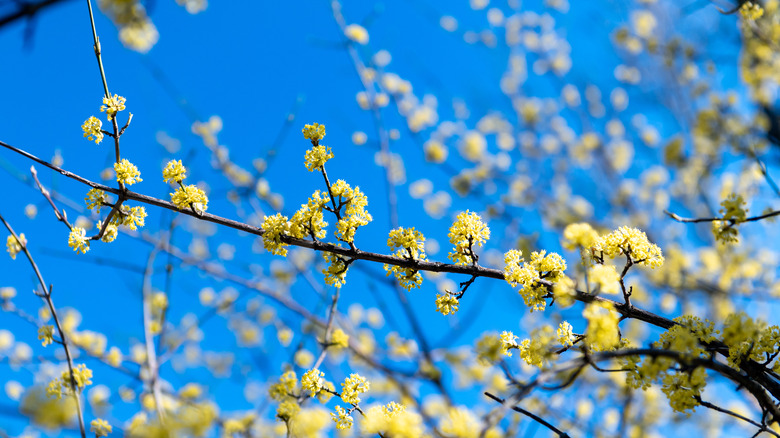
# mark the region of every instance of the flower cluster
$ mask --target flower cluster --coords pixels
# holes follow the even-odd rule
[[[587,305],[583,313],[583,317],[589,322],[585,333],[589,347],[595,351],[605,351],[614,349],[619,345],[620,337],[618,328],[619,316],[610,302],[595,301]]]
[[[369,390],[370,384],[365,378],[357,374],[353,373],[341,384],[342,388],[341,397],[344,402],[354,405],[358,405],[361,400],[359,395]]]
[[[609,234],[599,237],[594,243],[591,250],[593,255],[600,258],[606,256],[613,259],[619,255],[625,255],[631,258],[634,264],[638,264],[654,268],[659,267],[663,264],[664,260],[661,250],[658,246],[650,242],[644,232],[635,228],[627,227],[623,226]]]
[[[90,431],[94,433],[96,437],[101,437],[108,436],[112,431],[112,427],[106,420],[97,418],[90,423]]]
[[[179,186],[175,191],[176,192],[170,194],[172,202],[180,209],[187,209],[191,208],[198,212],[203,212],[207,210],[208,206],[208,198],[203,190],[195,185]]]
[[[567,226],[563,232],[563,239],[562,244],[564,248],[572,250],[577,248],[584,249],[589,249],[598,237],[598,233],[587,223],[575,223]]]
[[[38,339],[42,341],[42,346],[46,346],[53,343],[54,327],[51,325],[44,325],[39,328],[38,333]]]
[[[353,423],[353,419],[351,415],[350,416],[351,410],[347,411],[340,406],[335,407],[336,412],[330,414],[333,420],[336,424],[336,428],[339,430],[345,430],[350,429]]]
[[[170,160],[167,164],[163,170],[163,174],[164,182],[168,183],[171,182],[182,182],[186,177],[186,169],[182,164],[181,160]]]
[[[102,121],[94,116],[90,116],[82,125],[83,137],[87,137],[91,141],[95,141],[96,145],[100,143],[104,137],[102,130]]]
[[[359,187],[351,188],[349,184],[342,180],[338,180],[330,189],[331,194],[336,202],[338,210],[342,210],[341,217],[336,225],[335,236],[340,240],[349,243],[353,242],[357,227],[366,225],[372,220],[372,216],[364,209],[367,205],[367,197],[360,191]]]
[[[61,377],[53,379],[49,384],[47,390],[47,395],[52,398],[60,399],[63,394],[69,394],[76,389],[81,390],[87,385],[93,384],[92,383],[91,379],[93,375],[91,370],[87,368],[83,363],[73,369],[73,379],[77,387],[73,388],[70,370],[66,370],[61,373]]]
[[[301,383],[302,388],[309,391],[312,397],[316,396],[319,392],[323,390],[325,382],[324,376],[323,372],[315,368],[308,371],[302,376]]]
[[[114,96],[110,98],[106,97],[103,98],[103,104],[100,109],[101,112],[106,112],[107,118],[109,121],[113,120],[117,112],[121,111],[125,109],[125,104],[126,100],[124,97],[114,94]]]
[[[532,331],[530,339],[524,339],[519,345],[520,357],[528,364],[540,368],[546,368],[554,358],[554,351],[552,346],[556,341],[555,333],[552,327],[545,325]]]
[[[86,203],[86,208],[100,214],[101,207],[107,204],[110,200],[106,195],[104,191],[96,188],[91,188],[88,192],[86,197],[84,198]]]
[[[323,252],[323,257],[329,265],[321,271],[325,276],[324,281],[329,284],[339,288],[345,284],[346,275],[349,266],[349,262],[337,254],[329,252]]]
[[[745,18],[749,20],[755,20],[763,16],[764,10],[761,5],[756,3],[752,1],[746,1],[741,4],[739,10],[740,14]]]
[[[287,244],[282,241],[282,237],[287,235],[289,233],[290,225],[287,217],[282,215],[280,212],[272,216],[266,216],[262,225],[261,226],[264,232],[262,237],[264,248],[272,253],[272,254],[286,256],[287,254]]]
[[[20,233],[18,236],[18,240],[13,234],[7,236],[6,246],[9,254],[11,258],[15,260],[17,254],[23,250],[27,243],[24,233]]]
[[[506,253],[504,258],[505,264],[504,273],[506,281],[515,288],[519,283],[522,287],[520,294],[531,311],[544,310],[546,306],[545,297],[550,293],[546,284],[555,284],[565,277],[563,273],[566,268],[566,264],[562,257],[556,253],[547,254],[546,251],[532,252],[530,261],[526,262],[522,256],[522,252],[518,250],[511,250]]]
[[[322,145],[317,145],[310,149],[305,154],[305,166],[310,172],[323,169],[323,167],[328,160],[334,157],[334,154],[332,153],[330,148]]]
[[[361,425],[363,432],[367,434],[378,434],[382,436],[397,438],[415,438],[424,436],[422,426],[422,418],[419,414],[408,411],[405,406],[395,402],[391,402],[386,405],[379,405],[371,407],[366,413]]]
[[[135,165],[133,165],[130,161],[126,159],[122,159],[119,163],[114,163],[114,167],[116,174],[116,180],[121,183],[128,185],[132,185],[143,180],[140,177],[140,172]]]
[[[74,251],[78,253],[84,254],[90,249],[90,245],[89,240],[86,236],[86,229],[79,227],[73,227],[69,233],[68,244]]]
[[[618,273],[613,265],[596,264],[589,269],[589,280],[593,283],[599,286],[600,292],[604,294],[618,294],[621,292],[620,279],[621,281],[620,274]]]
[[[454,251],[449,253],[448,257],[454,262],[459,265],[463,265],[476,264],[478,257],[474,252],[474,245],[481,246],[490,238],[490,229],[481,219],[477,213],[467,211],[458,214],[455,221],[450,228],[448,236],[451,243],[455,245]]]
[[[519,348],[517,341],[518,337],[514,335],[512,331],[503,331],[500,336],[502,351],[503,354],[507,356],[512,356],[511,349],[515,349]]]
[[[295,389],[297,384],[297,377],[295,371],[287,371],[279,378],[278,382],[269,387],[269,395],[273,400],[280,401],[288,397],[293,395]]]
[[[421,233],[413,228],[401,228],[390,230],[387,244],[396,257],[408,260],[417,261],[426,259],[424,248],[425,237]],[[387,271],[387,275],[393,273],[403,287],[409,290],[420,286],[423,280],[421,274],[416,270],[412,268],[407,268],[385,264],[383,268]],[[437,308],[440,300],[437,297]]]
[[[726,199],[721,202],[720,213],[723,219],[712,221],[712,230],[716,240],[726,243],[738,241],[738,232],[736,225],[745,221],[747,217],[747,210],[743,207],[746,205],[743,196],[731,193]]]
[[[324,220],[323,208],[330,202],[330,197],[325,193],[317,189],[309,199],[307,204],[303,204],[299,210],[295,213],[290,221],[289,232],[292,237],[299,238],[311,237],[314,238],[324,238],[326,234],[325,228],[329,225]]]
[[[436,306],[436,311],[446,316],[447,315],[456,313],[459,309],[459,301],[457,297],[452,293],[446,290],[444,294],[438,294],[435,302]]]
[[[302,130],[305,139],[311,140],[312,144],[317,145],[320,140],[326,135],[325,126],[318,123],[314,123],[310,125],[306,124]]]

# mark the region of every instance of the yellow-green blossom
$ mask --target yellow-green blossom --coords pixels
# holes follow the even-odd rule
[[[114,168],[116,173],[116,177],[117,181],[126,185],[131,185],[143,180],[140,177],[140,172],[135,165],[133,165],[130,161],[126,159],[122,159],[119,163],[114,163]]]
[[[519,291],[530,311],[544,310],[546,306],[545,298],[549,292],[547,287],[541,280],[554,284],[566,277],[563,273],[566,268],[566,264],[560,255],[553,253],[547,254],[546,251],[532,252],[530,261],[525,262],[520,250],[511,250],[506,253],[504,258],[505,264],[504,273],[506,281],[515,287],[519,284],[523,288]]]
[[[370,384],[365,378],[353,372],[341,385],[342,387],[341,397],[344,402],[354,405],[358,405],[361,400],[359,395],[369,390]]]
[[[755,20],[763,16],[764,10],[761,5],[756,3],[752,1],[747,1],[742,3],[739,10],[741,15],[745,18],[749,20]]]
[[[326,268],[324,268],[322,272],[325,276],[324,281],[329,284],[339,288],[345,284],[346,276],[348,269],[348,264],[347,260],[337,254],[328,252],[323,252],[323,257],[328,264]]]
[[[486,333],[477,341],[475,349],[477,360],[484,364],[491,364],[499,361],[505,353],[503,344],[500,338],[494,334]]]
[[[347,348],[349,345],[349,336],[342,329],[338,328],[333,331],[331,335],[330,344],[331,348]]]
[[[387,243],[393,253],[396,257],[408,260],[425,260],[424,244],[425,238],[421,233],[413,228],[400,228],[391,230]],[[423,279],[419,272],[415,269],[385,264],[383,268],[387,271],[387,275],[393,273],[403,287],[409,290],[420,286]],[[439,298],[437,298],[437,307],[439,302]]]
[[[283,420],[288,421],[295,417],[300,411],[300,407],[293,399],[289,398],[281,402],[277,409],[277,417]]]
[[[559,328],[557,330],[558,341],[562,346],[567,347],[573,345],[574,337],[571,324],[566,321],[564,321],[559,324]]]
[[[310,172],[316,170],[321,170],[328,160],[334,157],[334,154],[332,153],[330,148],[322,145],[318,145],[306,151],[305,156],[305,166]]]
[[[112,223],[109,223],[106,227],[102,237],[101,236],[101,241],[108,243],[113,242],[116,238],[118,234],[118,229],[116,225],[112,219]],[[98,221],[97,226],[98,229],[102,229],[102,225],[103,225],[102,221]]]
[[[93,188],[89,190],[85,199],[87,209],[92,210],[97,213],[100,213],[101,207],[106,203],[110,201],[105,194],[105,192],[99,189]]]
[[[601,351],[610,350],[618,346],[620,339],[618,328],[619,316],[612,303],[607,302],[595,301],[587,305],[583,312],[583,316],[588,322],[586,334],[588,344],[594,351]]]
[[[170,160],[167,164],[163,171],[163,177],[165,182],[182,182],[186,177],[186,169],[182,164],[181,160]]]
[[[96,437],[101,437],[108,436],[112,431],[112,426],[105,420],[99,418],[94,420],[90,424],[90,431],[94,433]]]
[[[102,129],[102,121],[94,116],[90,116],[82,125],[83,137],[87,137],[91,141],[95,141],[96,144],[99,144],[102,140],[104,136]]]
[[[289,232],[292,237],[299,238],[311,237],[316,238],[324,238],[326,235],[325,227],[329,224],[324,221],[323,209],[330,201],[330,197],[325,193],[317,189],[309,199],[307,204],[303,204],[290,220]]]
[[[191,207],[199,212],[203,212],[207,210],[208,199],[204,191],[195,185],[189,185],[182,187],[178,187],[175,192],[170,194],[172,202],[180,209],[188,209]]]
[[[503,354],[507,356],[512,356],[511,349],[518,349],[517,337],[510,331],[503,331],[500,336],[502,351]]]
[[[593,283],[599,286],[600,292],[604,294],[621,294],[620,278],[620,274],[618,273],[613,265],[607,265],[597,264],[589,269],[589,280]]]
[[[7,236],[7,240],[6,244],[7,250],[11,258],[15,260],[18,253],[21,252],[26,245],[27,241],[23,232],[18,235],[18,239],[12,234]]]
[[[278,382],[270,386],[269,391],[269,396],[275,400],[280,401],[289,396],[293,396],[293,393],[297,384],[297,377],[295,371],[286,371],[280,378]]]
[[[598,233],[587,223],[576,223],[568,225],[564,230],[563,235],[564,239],[562,243],[564,248],[572,250],[578,248],[588,249],[595,241],[598,237]]]
[[[276,255],[287,256],[287,244],[282,241],[282,237],[287,235],[289,233],[290,225],[287,217],[282,215],[280,212],[272,216],[266,216],[261,227],[264,231],[262,238],[265,249]]]
[[[138,226],[143,227],[145,224],[145,219],[147,214],[144,206],[129,207],[126,205],[122,205],[119,214],[115,215],[112,224],[117,225],[122,225],[126,226],[131,230],[136,230]]]
[[[326,134],[325,127],[324,125],[318,123],[314,123],[310,125],[306,124],[302,130],[305,139],[308,139],[312,141],[312,143],[316,145]]]
[[[444,294],[437,294],[436,303],[436,311],[444,315],[455,314],[459,309],[459,300],[453,294],[449,292],[445,292]]]
[[[340,406],[335,407],[336,412],[330,414],[333,420],[336,424],[337,430],[345,430],[350,429],[353,423],[353,418],[349,414],[349,412],[345,410]]]
[[[602,236],[594,242],[592,249],[593,255],[598,257],[605,256],[612,259],[620,255],[626,255],[631,257],[633,263],[655,268],[661,266],[664,260],[661,250],[657,245],[650,243],[645,233],[637,229],[623,226],[619,228],[608,235]]]
[[[86,236],[86,229],[79,227],[73,227],[70,232],[68,240],[68,243],[71,248],[78,253],[85,254],[90,248],[90,244],[88,239]]]
[[[44,325],[39,328],[38,333],[38,339],[42,341],[42,346],[46,346],[53,343],[54,326],[50,325]]]
[[[316,396],[319,392],[323,390],[323,386],[325,382],[323,372],[315,368],[308,371],[302,376],[301,383],[303,389],[309,391],[311,396]]]
[[[103,97],[103,104],[100,110],[102,112],[106,112],[107,118],[110,122],[114,118],[116,113],[125,109],[125,104],[126,100],[124,97],[114,94],[112,98]]]
[[[340,240],[349,243],[353,242],[356,230],[359,226],[365,226],[372,220],[372,216],[364,209],[367,205],[367,197],[361,192],[359,187],[352,188],[344,180],[339,180],[331,186],[331,193],[337,205],[344,205],[341,215],[341,219],[337,222],[336,227],[335,236]]]
[[[748,210],[744,208],[745,202],[743,196],[732,193],[726,199],[721,202],[720,214],[722,215],[722,220],[717,220],[712,222],[712,229],[715,236],[716,240],[726,243],[738,241],[738,231],[736,226],[746,220]]]
[[[454,223],[450,228],[448,236],[451,243],[455,245],[454,251],[449,253],[448,257],[454,262],[459,265],[476,264],[478,258],[474,251],[474,246],[482,246],[490,237],[490,229],[481,219],[477,213],[468,211],[458,214]]]
[[[520,356],[527,364],[541,368],[546,368],[555,356],[554,353],[553,344],[555,341],[555,333],[552,327],[545,325],[532,331],[530,339],[525,339],[519,344]]]

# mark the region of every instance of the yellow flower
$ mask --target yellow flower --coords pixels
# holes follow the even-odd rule
[[[94,419],[90,424],[90,431],[94,433],[98,437],[108,436],[108,434],[112,432],[112,427],[106,420],[100,419]]]
[[[743,17],[749,20],[755,20],[763,16],[764,12],[763,8],[758,4],[751,1],[748,1],[741,4],[740,12]]]
[[[116,113],[125,109],[125,104],[126,100],[124,97],[114,94],[114,96],[110,98],[104,97],[103,100],[103,104],[101,107],[101,112],[106,112],[108,121],[112,121]]]
[[[504,355],[508,356],[512,356],[511,349],[516,349],[519,347],[517,341],[517,337],[510,331],[503,331],[500,336],[502,351]]]
[[[342,384],[342,392],[341,397],[343,401],[357,406],[361,400],[359,397],[360,394],[367,391],[371,384],[363,377],[353,372]]]
[[[287,217],[282,215],[280,212],[272,216],[266,216],[262,225],[261,226],[264,231],[262,237],[264,248],[272,253],[272,254],[286,256],[287,254],[287,244],[282,241],[282,237],[287,235],[289,233],[290,225]]]
[[[349,39],[361,45],[367,44],[369,40],[369,34],[365,28],[357,24],[350,24],[345,27],[344,32],[345,36]]]
[[[349,412],[345,410],[340,406],[336,406],[336,413],[331,413],[331,416],[334,422],[336,422],[336,426],[338,430],[343,430],[350,429],[353,423],[353,418],[349,414]]]
[[[308,139],[312,141],[312,143],[316,145],[326,134],[325,127],[324,125],[317,123],[311,124],[313,125],[306,124],[302,130],[305,139]]]
[[[164,182],[170,182],[172,181],[179,182],[183,181],[186,177],[186,168],[182,164],[181,160],[170,160],[167,164],[163,171]]]
[[[437,294],[436,303],[436,311],[444,315],[455,314],[459,309],[459,301],[452,293],[447,292],[444,294]]]
[[[598,233],[587,223],[575,223],[567,226],[564,230],[563,234],[564,240],[562,243],[565,249],[589,248],[598,237]]]
[[[38,339],[42,341],[42,346],[46,346],[53,343],[54,326],[48,325],[44,325],[39,328],[38,333]]]
[[[411,260],[425,260],[424,244],[425,238],[421,233],[413,228],[401,228],[391,230],[387,243],[391,250],[395,250],[394,256],[404,259]],[[407,268],[385,264],[383,268],[387,271],[387,275],[393,273],[403,287],[408,290],[421,286],[422,281],[422,277],[418,271],[411,268]],[[439,301],[437,297],[437,306]]]
[[[69,245],[72,249],[78,253],[84,254],[90,249],[90,245],[89,241],[86,237],[86,229],[78,227],[73,227],[70,232],[68,241]]]
[[[134,165],[126,159],[122,159],[119,163],[115,163],[113,167],[114,167],[116,173],[116,177],[117,181],[123,183],[127,185],[131,185],[143,180],[140,177],[140,172],[135,165]]]
[[[620,339],[618,328],[619,316],[611,303],[594,301],[587,306],[583,312],[583,316],[588,322],[586,333],[587,340],[590,347],[597,351],[601,351],[610,350],[618,346]]]
[[[656,245],[649,241],[646,234],[638,229],[624,226],[619,228],[611,233],[601,237],[594,242],[592,250],[594,255],[599,255],[599,253],[610,258],[614,258],[620,255],[625,255],[630,256],[634,263],[655,268],[661,266],[664,261],[661,249]]]
[[[557,329],[558,341],[562,346],[567,347],[573,345],[574,337],[571,324],[566,321],[564,321],[559,324],[559,328]]]
[[[328,160],[334,157],[334,155],[329,147],[318,145],[306,151],[305,156],[305,166],[310,172],[316,170],[321,170]]]
[[[459,265],[476,264],[477,257],[473,250],[474,245],[481,246],[490,238],[490,230],[477,213],[467,211],[459,213],[448,234],[450,242],[455,245],[454,252],[450,252],[448,256],[452,261]]]
[[[589,279],[594,283],[599,286],[601,294],[618,294],[621,292],[620,281],[620,274],[618,273],[613,265],[607,265],[597,264],[589,269]]]
[[[6,242],[7,250],[11,258],[15,260],[17,254],[23,250],[26,245],[27,241],[23,232],[18,235],[18,239],[13,235],[9,235]]]
[[[330,342],[332,347],[337,348],[347,348],[349,345],[349,336],[342,329],[338,328],[332,332]]]
[[[83,199],[85,199],[87,209],[92,210],[97,213],[100,213],[101,208],[105,203],[109,201],[106,196],[104,191],[99,189],[93,188],[88,191],[87,196]]]
[[[99,144],[102,140],[104,136],[102,129],[102,121],[92,115],[91,117],[84,122],[82,126],[83,133],[83,137],[87,137],[90,142],[94,140],[96,144]]]
[[[175,192],[170,194],[172,202],[180,209],[188,209],[191,205],[196,211],[203,212],[207,209],[208,199],[203,190],[194,185],[189,185],[177,188]]]
[[[319,392],[323,390],[323,386],[325,382],[323,378],[324,374],[323,372],[315,368],[308,371],[303,375],[301,380],[302,388],[309,391],[312,396],[316,396]]]

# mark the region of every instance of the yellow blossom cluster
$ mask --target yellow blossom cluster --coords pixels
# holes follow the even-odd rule
[[[130,161],[126,159],[122,159],[119,163],[114,163],[114,167],[117,181],[126,185],[131,185],[143,181],[140,177],[140,172],[135,165],[133,165]]]
[[[459,265],[463,265],[476,264],[478,257],[474,252],[474,246],[482,246],[490,237],[490,228],[483,222],[478,214],[467,210],[458,214],[455,221],[450,228],[448,236],[451,243],[455,245],[454,251],[449,253],[448,257],[454,262]]]
[[[366,225],[372,220],[372,216],[364,210],[367,205],[367,197],[360,191],[359,187],[351,188],[349,184],[342,180],[338,180],[330,189],[331,194],[336,202],[339,210],[342,210],[341,216],[336,225],[335,236],[340,240],[349,243],[353,242],[357,227]]]
[[[316,146],[318,143],[326,134],[325,125],[317,123],[310,124],[306,124],[302,130],[305,139],[311,140],[312,144]]]
[[[85,198],[86,208],[95,212],[96,213],[100,213],[101,208],[105,205],[111,201],[107,196],[103,190],[92,188],[88,192]]]
[[[390,231],[387,243],[393,253],[396,257],[412,261],[426,260],[426,256],[424,248],[425,237],[414,228],[402,228],[402,227]],[[383,268],[387,271],[387,275],[393,273],[403,287],[408,290],[419,287],[423,280],[421,275],[416,269],[385,264]],[[437,297],[437,307],[439,301]]]
[[[195,185],[184,185],[183,182],[186,177],[186,169],[183,165],[180,160],[172,160],[168,162],[163,170],[163,178],[165,182],[173,182],[177,183],[179,187],[177,187],[174,193],[170,193],[171,201],[180,209],[192,209],[201,213],[207,211],[208,198],[205,193],[204,190]]]
[[[621,292],[620,279],[621,281],[620,274],[618,273],[613,265],[596,264],[588,270],[588,277],[591,282],[598,286],[601,293],[612,295],[618,294]]]
[[[79,227],[72,227],[69,234],[68,243],[73,250],[78,253],[84,254],[90,249],[90,245],[89,240],[86,236],[86,229]]]
[[[53,337],[54,333],[54,327],[51,325],[44,325],[39,328],[38,333],[38,339],[42,341],[42,346],[46,346],[53,343],[54,341]]]
[[[661,250],[658,246],[650,242],[645,233],[635,228],[623,226],[608,234],[600,237],[595,241],[591,250],[593,255],[597,257],[601,257],[606,256],[612,259],[620,255],[625,255],[631,258],[634,264],[638,264],[654,268],[661,266],[664,260]]]
[[[365,417],[361,424],[362,431],[367,434],[379,434],[383,436],[397,438],[415,438],[423,436],[423,430],[422,417],[418,414],[407,410],[405,406],[395,402],[391,402],[386,405],[373,406],[367,410]]]
[[[563,239],[562,244],[564,248],[572,250],[577,248],[584,249],[588,249],[591,247],[598,237],[598,233],[587,223],[575,223],[567,226],[563,232]]]
[[[276,255],[287,256],[287,244],[282,241],[282,237],[287,235],[289,233],[290,225],[287,217],[282,215],[281,213],[277,213],[271,216],[266,216],[261,226],[264,232],[262,238],[265,249]]]
[[[435,302],[436,306],[436,311],[446,316],[447,315],[456,313],[459,309],[459,301],[457,297],[452,293],[446,290],[444,294],[438,294]]]
[[[361,400],[359,395],[369,390],[370,384],[365,378],[353,372],[341,385],[342,387],[341,397],[344,402],[354,405],[358,405]]]
[[[113,120],[117,112],[125,110],[125,105],[126,99],[123,97],[116,94],[111,97],[103,97],[103,104],[100,109],[101,112],[106,112],[107,119],[110,121]]]
[[[309,199],[307,204],[303,204],[299,210],[295,213],[290,221],[289,232],[292,237],[299,238],[311,237],[315,239],[318,238],[323,238],[327,235],[325,229],[329,223],[324,221],[323,209],[330,201],[330,197],[325,193],[317,189]]]
[[[80,364],[73,369],[73,380],[75,380],[76,389],[73,387],[71,379],[71,374],[69,370],[66,370],[61,373],[61,377],[53,379],[49,384],[46,392],[49,397],[60,399],[63,394],[67,395],[72,393],[75,389],[81,390],[87,385],[93,384],[92,383],[91,379],[93,375],[91,370],[87,368],[85,364]]]
[[[94,420],[90,423],[90,431],[95,434],[96,437],[101,437],[108,436],[112,431],[112,427],[106,420],[98,418]]]
[[[530,311],[544,310],[546,306],[545,297],[550,293],[546,284],[554,284],[566,277],[563,273],[566,268],[566,264],[562,257],[556,253],[547,254],[546,251],[532,252],[530,261],[525,261],[520,250],[509,250],[504,257],[505,265],[504,272],[505,280],[515,288],[519,283],[523,288],[519,291],[526,305],[530,307]]]
[[[764,10],[761,5],[756,3],[752,1],[746,1],[741,4],[739,10],[740,14],[745,18],[749,20],[755,20],[763,16]]]
[[[310,149],[305,154],[305,167],[311,172],[317,170],[322,170],[326,162],[334,157],[334,155],[329,147],[322,145],[317,145]]]
[[[620,341],[620,337],[618,327],[619,315],[610,302],[594,301],[586,306],[583,312],[583,317],[589,322],[585,333],[588,346],[595,351],[602,351],[611,350],[617,347]]]
[[[325,275],[324,279],[326,283],[339,288],[345,284],[346,276],[349,266],[347,260],[340,255],[325,251],[327,252],[323,252],[323,257],[328,264],[321,272]]]
[[[725,199],[721,203],[720,213],[723,217],[719,220],[712,221],[712,230],[716,240],[726,243],[737,241],[738,232],[736,225],[744,222],[747,217],[747,211],[744,207],[746,204],[742,195],[732,193]]]
[[[95,141],[96,144],[98,144],[102,141],[104,137],[104,133],[102,131],[102,121],[94,116],[90,116],[82,125],[83,137],[87,137],[91,141]]]
[[[23,250],[27,243],[24,233],[20,233],[17,238],[12,234],[7,237],[6,246],[9,254],[11,258],[15,260],[17,254]]]

